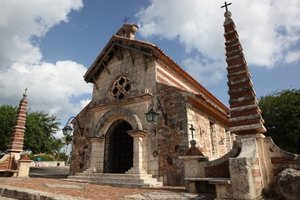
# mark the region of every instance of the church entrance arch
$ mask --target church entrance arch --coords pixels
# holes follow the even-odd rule
[[[112,123],[106,134],[105,139],[104,163],[104,173],[124,173],[128,170],[133,166],[133,138],[129,135],[128,135],[127,131],[132,130],[132,126],[128,122],[124,120],[117,120]]]

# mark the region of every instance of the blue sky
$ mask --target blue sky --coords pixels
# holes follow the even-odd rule
[[[126,16],[130,18],[128,22],[138,24],[140,28],[136,37],[141,40],[149,41],[157,45],[225,104],[228,104],[226,69],[223,32],[224,12],[220,7],[225,1],[195,0],[132,0],[122,1],[112,0],[108,1],[98,0],[48,0],[42,1],[0,0],[0,104],[17,105],[25,88],[28,87],[28,96],[31,110],[43,110],[55,115],[64,122],[71,116],[75,116],[91,97],[92,87],[84,82],[83,75],[110,38],[120,27]],[[292,0],[264,0],[242,1],[233,0],[229,8],[232,12],[232,17],[235,22],[258,97],[283,89],[300,88],[300,22],[300,2]]]

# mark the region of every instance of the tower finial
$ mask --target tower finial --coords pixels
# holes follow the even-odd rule
[[[122,22],[125,24],[127,24],[127,22],[129,19],[130,18],[126,16]]]
[[[221,8],[224,8],[225,6],[226,12],[228,12],[228,6],[232,4],[233,3],[229,3],[227,4],[226,0],[225,3],[222,7],[221,5]]]
[[[23,97],[26,97],[27,95],[27,90],[29,89],[25,88],[23,95]]]

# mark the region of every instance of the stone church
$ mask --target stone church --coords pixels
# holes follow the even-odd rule
[[[92,100],[75,118],[72,122],[74,126],[74,137],[71,162],[70,179],[84,179],[93,182],[116,184],[130,184],[139,186],[172,185],[182,185],[184,181],[184,170],[183,161],[178,158],[185,155],[191,145],[197,144],[195,150],[206,156],[209,160],[221,157],[231,149],[233,139],[229,131],[229,110],[211,93],[193,78],[181,67],[167,55],[157,46],[149,42],[136,39],[135,34],[139,27],[134,24],[123,24],[121,28],[114,34],[89,68],[84,76],[85,82],[93,84]],[[188,153],[193,156],[193,150]]]

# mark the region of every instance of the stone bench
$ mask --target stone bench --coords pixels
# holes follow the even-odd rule
[[[201,178],[185,178],[186,181],[195,183],[194,184],[194,188],[195,192],[202,192],[204,191],[201,191],[200,187],[202,187],[202,190],[208,190],[204,192],[212,192],[212,188],[207,185],[214,185],[215,187],[216,198],[219,199],[228,199],[232,198],[232,191],[230,178],[218,177],[203,177]],[[201,184],[197,187],[197,182],[199,183],[205,183],[201,185]]]

